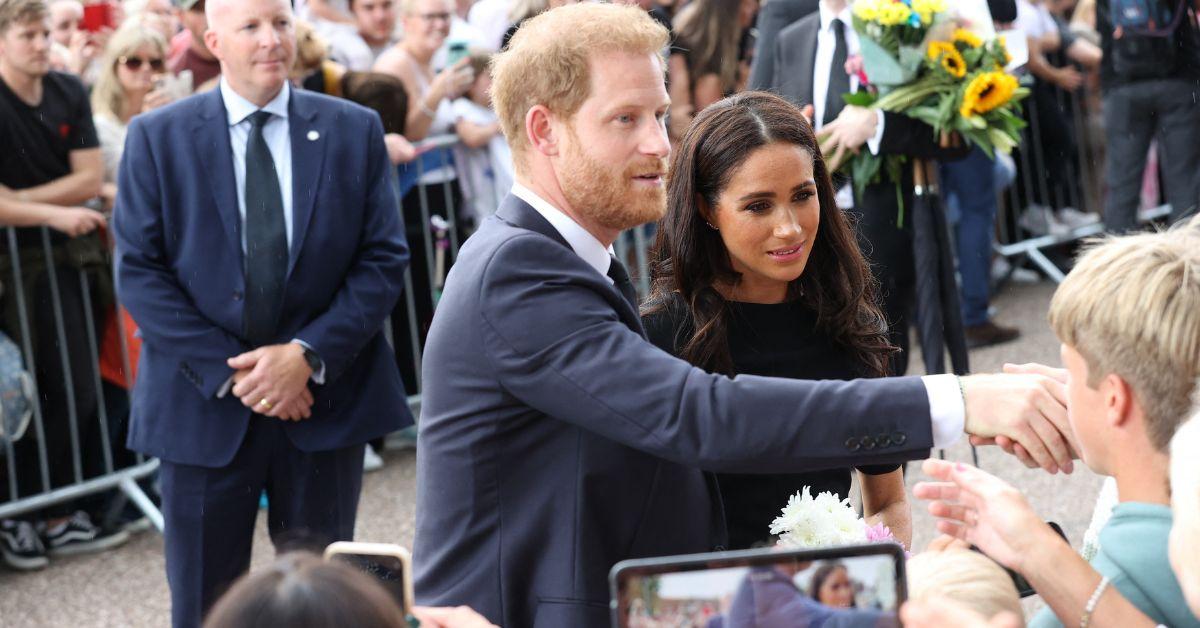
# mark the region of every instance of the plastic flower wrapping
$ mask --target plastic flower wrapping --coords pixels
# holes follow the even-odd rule
[[[804,486],[802,491],[792,495],[778,518],[773,521],[770,527],[770,534],[778,536],[780,546],[793,549],[816,548],[872,542],[896,542],[889,529],[882,524],[869,525],[859,517],[847,499],[840,500],[833,493],[823,492],[813,497],[809,486]]]
[[[948,9],[949,0],[855,0],[851,6],[853,26],[859,37],[862,69],[868,81],[867,89],[845,96],[846,103],[861,106],[874,106],[886,111],[905,115],[929,124],[941,143],[955,133],[993,157],[996,151],[1007,154],[1018,144],[1024,123],[1020,111],[1020,101],[1030,94],[1005,67],[1011,61],[1002,38],[991,35],[990,23],[982,35]],[[892,179],[898,181],[905,158],[901,156],[878,157],[864,150],[848,162],[858,197],[867,184],[878,181],[882,166]]]

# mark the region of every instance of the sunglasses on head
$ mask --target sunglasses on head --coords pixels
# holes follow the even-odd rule
[[[122,56],[118,59],[118,63],[124,65],[129,71],[137,71],[141,69],[144,63],[148,63],[151,69],[156,72],[162,72],[165,68],[165,61],[161,58],[144,59],[137,56]]]

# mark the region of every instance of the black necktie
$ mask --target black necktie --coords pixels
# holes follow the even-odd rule
[[[610,255],[610,266],[606,275],[613,280],[615,286],[636,312],[638,311],[638,301],[635,289],[624,265],[614,256]]]
[[[835,38],[835,47],[830,69],[829,79],[822,124],[827,124],[835,120],[842,110],[845,104],[842,96],[850,92],[850,78],[845,69],[848,53],[844,23],[839,19],[833,19],[831,25]]]
[[[257,346],[270,343],[275,335],[279,317],[288,262],[288,247],[282,197],[274,163],[263,135],[263,127],[273,114],[259,109],[249,117],[252,125],[246,145],[245,186],[245,280],[246,284],[243,326],[246,340]]]

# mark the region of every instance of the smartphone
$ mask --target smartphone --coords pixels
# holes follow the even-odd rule
[[[1038,593],[1027,580],[1026,578],[1019,573],[1002,565],[1000,565],[1011,578],[1020,598],[1027,598]],[[1069,544],[1069,540],[1060,526],[1056,522],[1048,521],[1047,524],[1050,527]],[[978,547],[972,545],[970,549],[976,552],[983,553]]]
[[[447,67],[452,67],[468,56],[469,52],[467,42],[461,41],[454,41],[449,44],[448,48],[447,63]]]
[[[98,3],[86,4],[83,8],[83,15],[80,26],[83,30],[94,33],[105,29],[114,27],[112,6],[107,2],[96,2]]]
[[[400,605],[406,615],[410,615],[413,602],[413,590],[411,572],[411,557],[409,551],[403,547],[395,544],[351,542],[335,542],[327,547],[324,553],[325,561],[341,560],[363,571],[380,582]]]
[[[782,550],[774,548],[625,561],[617,564],[610,574],[611,625],[617,628],[636,628],[665,625],[683,628],[709,628],[716,626],[744,628],[813,628],[833,626],[870,626],[874,628],[899,628],[898,608],[907,598],[904,548],[892,543],[867,544],[806,550]],[[817,601],[809,594],[815,579],[840,570],[846,584],[838,600]]]

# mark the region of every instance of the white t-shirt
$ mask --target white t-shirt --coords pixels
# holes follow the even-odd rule
[[[104,182],[116,183],[118,170],[122,158],[127,130],[127,126],[115,118],[106,114],[96,114],[94,118],[94,124],[100,145],[104,169]]]
[[[329,45],[329,58],[352,71],[366,72],[371,70],[375,62],[380,55],[395,43],[394,39],[379,47],[371,47],[355,29],[335,29],[327,37]]]
[[[487,146],[478,148],[459,147],[455,153],[455,160],[458,165],[460,187],[478,222],[495,212],[500,201],[513,185],[513,171],[511,151],[503,135],[498,133],[490,139]],[[478,125],[492,124],[498,120],[495,112],[464,97],[456,100],[453,105],[455,121],[463,120]]]
[[[499,50],[504,34],[510,25],[509,16],[512,0],[478,0],[469,11],[467,21],[472,26],[482,33],[484,46],[491,50]]]
[[[1038,39],[1057,30],[1057,24],[1044,4],[1035,5],[1026,0],[1017,0],[1017,16],[1013,26],[1025,33],[1027,37]]]

